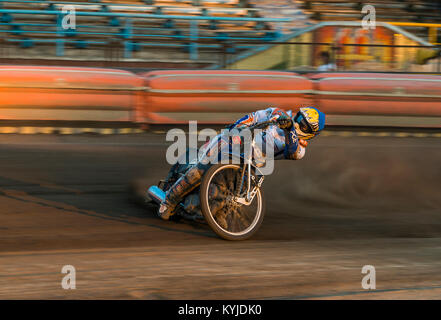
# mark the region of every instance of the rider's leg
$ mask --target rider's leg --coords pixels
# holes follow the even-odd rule
[[[192,166],[183,176],[176,181],[166,193],[165,201],[161,205],[158,212],[160,217],[165,220],[168,220],[170,216],[174,214],[174,210],[181,200],[184,197],[200,185],[202,178],[204,174],[212,164],[211,159],[218,159],[222,146],[228,146],[228,144],[222,144],[220,140],[215,140],[219,142],[212,145],[209,149],[204,151],[205,154],[196,165]]]
[[[159,214],[162,219],[168,220],[171,215],[173,215],[175,209],[181,200],[185,196],[199,186],[204,173],[205,173],[209,166],[206,164],[198,163],[192,167],[180,178],[176,181],[166,193],[165,201],[161,205],[159,210]]]

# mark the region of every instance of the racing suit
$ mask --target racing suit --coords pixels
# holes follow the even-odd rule
[[[230,129],[236,129],[240,130],[261,123],[270,121],[275,123],[261,132],[260,140],[265,141],[270,135],[272,143],[271,145],[274,149],[274,159],[285,159],[298,160],[304,157],[306,144],[308,143],[304,140],[298,139],[296,131],[291,119],[292,117],[291,111],[286,112],[281,109],[272,107],[266,109],[257,111],[244,116],[228,127]],[[200,159],[197,163],[191,166],[182,177],[175,182],[166,193],[164,205],[174,209],[181,199],[193,190],[200,185],[203,176],[210,166],[210,164]],[[220,154],[223,144],[221,139],[218,143],[212,144],[212,146],[204,151],[205,156],[214,152]],[[281,129],[283,123],[287,125]]]

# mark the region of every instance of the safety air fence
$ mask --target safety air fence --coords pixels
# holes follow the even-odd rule
[[[247,113],[272,106],[288,109],[296,109],[303,106],[317,106],[328,115],[328,124],[353,126],[402,125],[414,125],[441,128],[441,76],[416,74],[372,73],[314,73],[302,75],[290,72],[231,70],[180,70],[154,71],[138,74],[116,69],[15,66],[0,66],[0,120],[12,120],[115,121],[154,124],[165,124],[184,123],[190,120],[216,124],[227,123]]]

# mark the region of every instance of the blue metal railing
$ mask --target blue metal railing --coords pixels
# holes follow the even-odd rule
[[[130,7],[147,6],[155,6],[155,0],[150,1],[153,2],[150,4],[145,1],[143,1],[138,4],[106,2],[102,2],[100,0],[89,2],[60,1],[60,0],[53,1],[23,0],[0,0],[0,4],[3,3],[33,3],[37,4],[41,3],[46,4],[61,4],[84,5],[99,5],[122,6]],[[205,0],[198,0],[202,6],[205,2],[210,3],[216,2],[219,4],[229,4],[229,1],[215,0],[203,1]],[[178,3],[186,3],[187,5],[190,1],[173,0]]]
[[[102,17],[124,19],[125,24],[118,33],[112,32],[103,32],[85,31],[77,30],[78,28],[85,29],[107,26],[81,25],[77,25],[73,32],[72,29],[64,29],[62,25],[62,20],[68,13],[56,10],[0,9],[0,14],[5,15],[24,14],[35,15],[51,15],[57,18],[54,24],[23,23],[3,22],[0,25],[12,26],[14,30],[0,30],[1,33],[24,34],[22,33],[30,34],[35,33],[42,34],[55,35],[56,39],[50,41],[55,41],[57,56],[64,56],[64,43],[73,42],[64,38],[70,35],[89,35],[118,36],[124,39],[124,58],[130,58],[134,47],[133,39],[145,37],[152,38],[161,38],[187,40],[191,59],[196,61],[198,58],[198,40],[245,40],[256,41],[261,40],[268,41],[275,40],[279,33],[268,31],[265,38],[247,36],[243,37],[235,36],[229,36],[225,31],[214,36],[205,36],[200,33],[200,21],[219,22],[255,22],[259,23],[270,22],[277,22],[282,23],[291,21],[293,19],[279,18],[222,17],[202,16],[189,16],[154,14],[132,13],[106,12],[93,12],[75,11],[75,16],[98,17]],[[151,33],[137,32],[144,30],[155,30],[155,28],[145,28],[133,27],[132,23],[133,19],[141,19],[163,20],[181,20],[189,22],[189,35],[178,34],[172,35],[164,35]],[[22,27],[40,27],[54,27],[53,31],[41,30],[23,30]],[[138,42],[135,44],[143,46],[148,44],[143,42]],[[30,39],[30,41],[41,42],[36,39]],[[168,30],[177,30],[170,27]],[[26,1],[36,3],[39,1]],[[94,42],[87,40],[88,44]],[[14,2],[25,2],[17,0]],[[104,38],[102,43],[106,43]],[[13,41],[21,41],[17,39]]]

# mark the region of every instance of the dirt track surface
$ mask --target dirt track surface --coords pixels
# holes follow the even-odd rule
[[[123,136],[104,136],[0,135],[0,299],[34,298],[65,299],[88,298],[147,299],[245,299],[250,298],[391,299],[402,298],[441,299],[441,138],[348,137],[320,137],[311,143],[304,161],[277,161],[275,173],[264,182],[267,210],[263,226],[252,240],[241,242],[229,242],[219,239],[205,225],[161,221],[151,212],[127,201],[126,187],[132,179],[142,177],[152,184],[164,177],[168,169],[165,159],[166,144],[164,135],[143,134]],[[63,265],[72,265],[76,268],[77,290],[63,290],[61,286]],[[376,269],[376,290],[366,291],[361,286],[363,265],[373,265]]]

